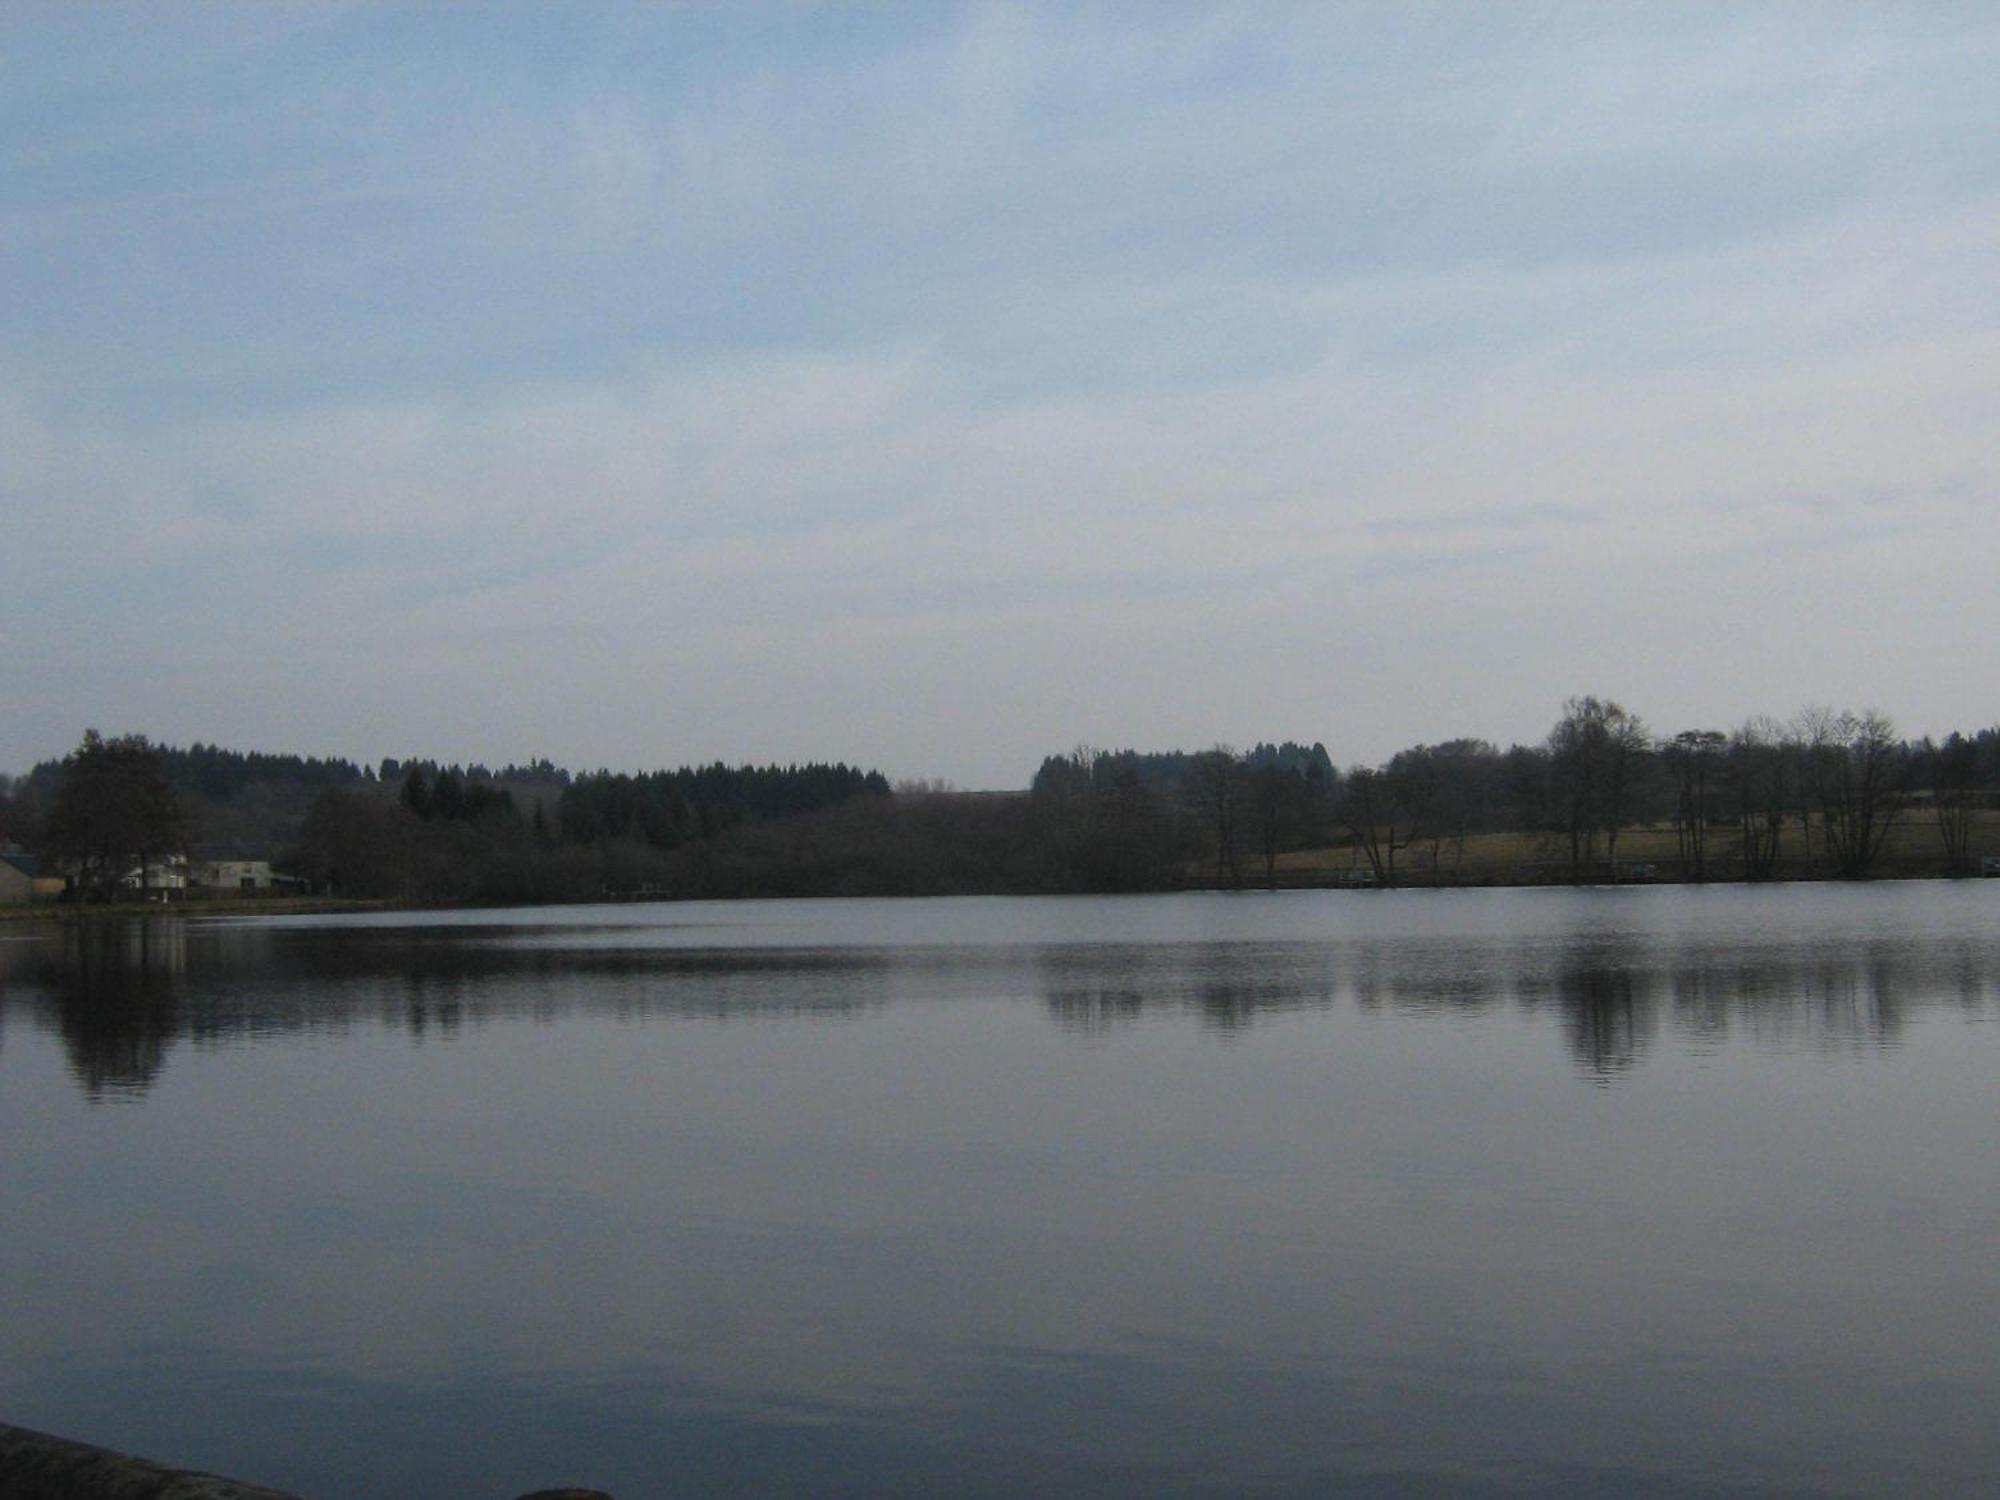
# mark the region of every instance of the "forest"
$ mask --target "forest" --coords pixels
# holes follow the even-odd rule
[[[137,853],[227,844],[260,850],[317,895],[411,903],[523,903],[659,897],[1150,891],[1197,887],[1366,886],[1746,880],[1976,874],[2000,852],[2000,727],[1909,741],[1881,713],[1817,708],[1735,727],[1657,733],[1615,700],[1572,697],[1541,741],[1504,748],[1474,737],[1410,746],[1380,763],[1338,767],[1322,743],[1278,742],[1162,753],[1080,747],[1045,757],[1022,792],[969,792],[834,763],[571,773],[543,759],[498,767],[389,759],[369,768],[340,759],[240,752],[198,743],[183,749],[88,732],[74,753],[0,785],[0,842],[72,872],[75,898],[110,896],[113,873]]]

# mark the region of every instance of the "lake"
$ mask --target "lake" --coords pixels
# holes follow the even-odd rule
[[[593,1484],[628,1500],[680,1495],[1990,1496],[2000,1480],[2000,882],[1881,885],[730,903],[0,928],[0,1419],[317,1496],[500,1500],[546,1484]]]

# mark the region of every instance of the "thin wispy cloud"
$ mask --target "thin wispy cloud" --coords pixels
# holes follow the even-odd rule
[[[1991,153],[2000,26],[1978,8],[1804,15],[1785,7],[1696,10],[977,8],[844,16],[834,11],[330,6],[282,13],[101,7],[32,11],[1,59],[0,316],[0,586],[14,602],[0,765],[60,752],[83,724],[358,755],[553,756],[587,764],[834,755],[975,784],[1019,784],[1044,751],[1082,739],[1164,745],[1307,733],[1350,760],[1454,732],[1533,737],[1569,691],[1614,691],[1669,728],[1822,700],[1884,703],[1918,730],[1973,726],[2000,659],[1992,568],[1967,540],[1993,499],[2000,412],[2000,166]]]

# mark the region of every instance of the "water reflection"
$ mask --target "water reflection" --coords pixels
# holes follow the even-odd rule
[[[1581,1072],[1606,1083],[1638,1066],[1664,1034],[1693,1047],[1716,1047],[1733,1037],[1761,1047],[1843,1053],[1892,1049],[1912,1016],[1938,1005],[1975,1013],[1993,1006],[2000,954],[1992,942],[1909,939],[1750,948],[1596,932],[1575,941],[1518,943],[1496,938],[1449,943],[1402,938],[1311,944],[1045,950],[1037,959],[1037,978],[1048,1015],[1068,1033],[1095,1037],[1151,1019],[1192,1018],[1220,1035],[1239,1035],[1263,1018],[1349,1002],[1362,1010],[1433,1019],[1469,1018],[1509,1007],[1553,1015]]]
[[[1225,1037],[1242,1033],[1260,1018],[1334,1004],[1339,980],[1334,953],[1317,944],[1208,944],[1062,946],[1034,951],[1034,978],[1048,1014],[1064,1032],[1095,1037],[1150,1016],[1174,1016],[1197,1020],[1206,1030]]]
[[[1555,992],[1564,1020],[1566,1038],[1581,1067],[1593,1078],[1603,1082],[1631,1068],[1651,1039],[1657,1007],[1652,977],[1622,954],[1582,954],[1564,961],[1556,976]]]
[[[735,908],[728,927],[683,916],[404,919],[333,926],[165,922],[0,935],[0,1124],[12,1145],[1,1188],[0,1401],[11,1419],[319,1493],[516,1494],[544,1473],[625,1493],[809,1493],[833,1474],[865,1493],[1987,1494],[2000,1457],[1985,1416],[2000,1385],[1990,1096],[2000,1007],[2000,885],[1985,893],[1582,893]],[[143,1092],[140,1110],[83,1105]]]
[[[1063,1031],[1081,1037],[1098,1037],[1138,1022],[1145,1013],[1149,1002],[1146,993],[1128,982],[1106,980],[1103,975],[1071,971],[1070,967],[1054,962],[1045,964],[1042,975],[1042,993],[1049,1015]]]
[[[1889,922],[1764,933],[1724,920],[1642,922],[1659,907],[1581,903],[1527,908],[1521,933],[1483,908],[1432,906],[1399,930],[1310,932],[1313,907],[1284,907],[1289,933],[1189,940],[1035,942],[1034,909],[1009,908],[1007,941],[830,945],[822,910],[800,945],[689,946],[734,937],[744,929],[659,918],[652,924],[455,919],[446,923],[301,927],[156,919],[73,925],[0,945],[0,998],[60,1036],[74,1078],[93,1099],[142,1094],[159,1075],[177,1041],[387,1028],[421,1043],[446,1043],[483,1025],[591,1014],[626,1020],[844,1020],[894,1004],[980,998],[1038,999],[1053,1024],[1078,1040],[1108,1038],[1150,1021],[1192,1021],[1218,1039],[1238,1038],[1270,1019],[1338,1007],[1449,1021],[1505,1012],[1549,1016],[1582,1075],[1606,1085],[1635,1070],[1664,1039],[1699,1050],[1732,1044],[1852,1055],[1895,1047],[1912,1017],[1932,1008],[1990,1011],[2000,990],[2000,935],[1976,922],[1943,932]],[[1047,903],[1052,930],[1073,919],[1077,908]],[[1224,918],[1258,908],[1220,904]]]
[[[415,1041],[449,1042],[467,1027],[522,1020],[548,1025],[572,1013],[604,1014],[630,1023],[662,1018],[834,1020],[852,1017],[885,1004],[885,957],[861,951],[774,950],[751,953],[667,950],[538,949],[462,933],[397,933],[389,940],[352,932],[302,934],[254,927],[193,924],[172,917],[72,924],[0,948],[0,1007],[60,1033],[73,1076],[92,1099],[141,1095],[158,1077],[175,1042],[343,1033],[363,1025],[403,1031]]]
[[[29,951],[39,963],[71,1072],[90,1099],[142,1095],[159,1073],[169,1044],[185,1030],[183,1007],[187,960],[184,929],[178,924],[144,923],[72,926]]]

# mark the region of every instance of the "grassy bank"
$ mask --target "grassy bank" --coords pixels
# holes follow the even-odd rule
[[[1395,858],[1398,885],[1535,885],[1568,883],[1570,872],[1567,844],[1559,835],[1496,833],[1470,836],[1461,845],[1449,840],[1434,848],[1428,841],[1399,849]],[[1872,878],[1936,878],[1948,874],[1944,842],[1930,817],[1906,816],[1892,829]],[[1616,846],[1621,877],[1681,884],[1690,879],[1671,826],[1648,826],[1624,830]],[[1277,861],[1278,882],[1287,886],[1336,886],[1350,883],[1369,867],[1364,853],[1351,843],[1281,854]],[[1786,827],[1771,879],[1782,881],[1827,879],[1819,832],[1813,829],[1809,854],[1806,835],[1795,821]],[[1742,877],[1742,836],[1738,829],[1717,827],[1708,832],[1707,879],[1727,882]],[[1983,811],[1975,815],[1969,846],[1974,871],[1982,857],[2000,855],[2000,812]],[[1246,884],[1262,881],[1262,861],[1242,866]],[[1633,876],[1632,866],[1651,867],[1650,875]]]

